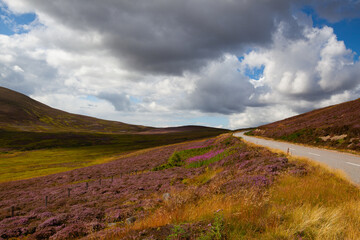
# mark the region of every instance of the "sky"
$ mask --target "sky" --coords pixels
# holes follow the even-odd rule
[[[360,88],[360,0],[151,0],[76,0],[0,0],[0,86],[20,92],[48,105],[69,112],[128,123],[160,127],[187,125],[201,125],[234,129],[257,126],[279,120],[318,108],[359,98]]]

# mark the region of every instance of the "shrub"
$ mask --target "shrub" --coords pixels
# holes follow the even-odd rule
[[[172,231],[171,229],[171,234],[165,239],[170,240],[180,239],[181,237],[185,237],[185,233],[186,233],[184,229],[180,226],[182,225],[174,225]]]

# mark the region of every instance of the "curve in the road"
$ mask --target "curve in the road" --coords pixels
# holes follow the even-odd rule
[[[269,140],[260,138],[252,137],[244,135],[244,132],[238,132],[233,135],[239,137],[241,137],[247,141],[255,144],[264,146],[283,151],[295,156],[305,157],[313,160],[319,162],[323,163],[335,169],[339,169],[346,173],[352,181],[353,181],[357,184],[360,184],[360,156],[356,155],[329,150],[309,147],[284,142],[280,142],[273,140]]]

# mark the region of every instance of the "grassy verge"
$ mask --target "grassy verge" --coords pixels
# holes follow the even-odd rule
[[[280,141],[284,142],[288,142],[313,147],[325,148],[327,149],[351,153],[356,154],[360,154],[360,147],[358,135],[357,130],[355,131],[350,130],[346,132],[331,132],[325,133],[317,129],[302,129],[295,132],[287,134],[279,135],[273,135],[269,133],[260,133],[253,130],[245,133],[245,135]],[[344,138],[331,140],[330,136],[331,137],[339,136],[345,133]],[[328,136],[330,138],[326,140],[321,138]]]

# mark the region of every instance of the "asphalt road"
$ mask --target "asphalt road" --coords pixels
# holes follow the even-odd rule
[[[305,157],[325,164],[329,166],[334,169],[339,169],[346,173],[349,178],[357,184],[360,184],[360,156],[330,150],[308,147],[303,146],[289,143],[280,142],[273,140],[267,140],[259,138],[252,137],[244,135],[244,132],[238,132],[233,135],[235,136],[242,137],[245,141],[251,142],[255,144],[281,150],[285,152],[289,151],[290,154],[296,156]]]

